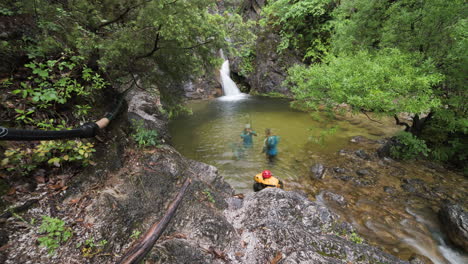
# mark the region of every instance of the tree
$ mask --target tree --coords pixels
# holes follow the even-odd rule
[[[359,52],[352,56],[337,56],[329,57],[327,62],[309,67],[305,66],[296,66],[290,69],[286,81],[291,88],[296,100],[303,106],[307,108],[317,110],[319,106],[324,105],[330,109],[341,103],[347,103],[354,111],[371,112],[392,116],[396,116],[400,112],[412,113],[416,115],[429,112],[433,109],[440,106],[440,101],[433,92],[432,87],[442,81],[442,75],[436,73],[434,66],[429,60],[421,64],[416,56],[405,54],[396,49],[387,49],[374,53],[363,51]]]
[[[135,79],[139,79],[158,88],[163,95],[169,95],[184,81],[194,76],[209,72],[220,64],[217,52],[220,48],[227,48],[230,44],[227,40],[229,35],[234,31],[248,37],[246,28],[238,15],[220,15],[215,12],[214,2],[207,0],[105,0],[91,1],[87,0],[65,1],[34,0],[8,3],[8,10],[12,12],[12,16],[27,15],[35,24],[34,33],[24,44],[23,50],[29,57],[39,59],[56,56],[65,50],[70,50],[79,55],[84,57],[90,67],[106,73],[106,77],[115,84],[126,83]]]

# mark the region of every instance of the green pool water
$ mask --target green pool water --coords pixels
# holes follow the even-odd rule
[[[363,115],[328,117],[324,114],[313,115],[290,108],[288,100],[249,96],[243,100],[231,101],[216,100],[190,102],[187,106],[193,110],[193,115],[181,117],[170,123],[170,130],[175,148],[185,156],[217,167],[221,175],[239,192],[251,192],[253,176],[265,169],[271,170],[273,175],[288,181],[294,181],[303,176],[309,171],[310,160],[316,157],[339,151],[347,145],[351,137],[360,135],[371,138],[376,138],[394,134],[399,128],[394,126],[391,120],[380,120],[381,124],[372,121]],[[264,129],[269,128],[281,138],[278,147],[279,153],[277,159],[274,163],[269,163],[266,158],[261,152],[265,136]],[[254,144],[252,148],[244,149],[240,135],[246,124],[250,124],[259,136],[253,138]],[[332,128],[336,128],[334,133],[327,133]],[[325,137],[321,137],[321,133],[325,133]]]

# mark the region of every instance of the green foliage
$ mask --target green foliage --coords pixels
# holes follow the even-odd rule
[[[76,114],[78,117],[82,117],[87,116],[92,107],[89,105],[75,105],[75,109]]]
[[[334,13],[333,25],[335,29],[335,33],[332,38],[332,51],[341,56],[346,56],[362,50],[372,50],[390,48],[396,48],[405,53],[420,53],[419,62],[421,63],[430,59],[436,67],[437,71],[444,75],[444,80],[436,86],[432,87],[432,95],[440,101],[439,106],[431,110],[435,113],[431,122],[427,124],[421,136],[432,150],[432,157],[438,160],[450,161],[460,166],[466,166],[466,157],[463,150],[468,144],[465,139],[468,129],[468,108],[466,82],[468,59],[468,25],[466,17],[467,9],[466,2],[461,0],[448,1],[436,0],[419,1],[413,0],[391,1],[363,0],[342,1]]]
[[[22,175],[26,175],[36,168],[41,165],[48,165],[58,167],[65,162],[76,162],[81,165],[86,166],[94,163],[90,160],[93,152],[95,152],[93,143],[84,143],[79,140],[69,140],[67,141],[42,141],[33,148],[20,149],[22,148],[8,148],[4,153],[5,158],[1,161],[2,169],[11,172],[15,172]]]
[[[357,244],[362,244],[364,241],[364,239],[359,236],[356,232],[352,232],[349,237],[349,239],[353,242]]]
[[[81,242],[76,245],[76,249],[82,247],[81,250],[84,258],[91,258],[100,253],[104,250],[104,248],[108,243],[108,241],[104,239],[97,242],[96,242],[94,237],[91,237],[86,240],[85,241],[84,245],[83,246]]]
[[[154,130],[146,129],[142,120],[141,120],[134,122],[135,127],[134,128],[135,130],[133,134],[131,134],[132,137],[137,143],[140,147],[157,146],[158,144],[158,139],[157,141],[158,134],[156,130]]]
[[[239,66],[240,70],[239,74],[242,76],[247,77],[254,71],[254,67],[255,51],[252,49],[243,49],[240,55],[241,57],[241,62]]]
[[[38,238],[39,243],[40,241],[40,246],[47,248],[49,255],[54,254],[57,248],[59,248],[61,244],[65,242],[72,236],[72,232],[70,228],[65,226],[65,222],[62,220],[57,218],[53,218],[48,216],[42,216],[42,223],[38,231],[44,234],[44,236]]]
[[[436,73],[433,64],[429,61],[419,63],[414,56],[406,54],[394,49],[387,49],[373,54],[365,51],[358,52],[354,56],[338,57],[332,56],[327,59],[328,63],[309,67],[303,66],[295,66],[290,68],[286,82],[291,88],[296,100],[300,101],[305,108],[316,110],[321,105],[331,108],[344,102],[357,111],[368,111],[391,115],[401,112],[420,113],[440,105],[440,100],[436,98],[431,88],[442,80],[442,76]]]
[[[395,138],[397,143],[391,147],[390,152],[391,157],[396,159],[407,160],[414,159],[422,155],[427,157],[430,151],[427,146],[424,140],[419,139],[410,133],[404,132],[400,132]]]
[[[304,55],[304,59],[308,59],[314,61],[321,61],[323,57],[327,55],[329,48],[329,41],[332,30],[330,22],[331,18],[331,13],[335,6],[335,1],[331,0],[305,0],[301,1],[289,0],[278,0],[274,1],[270,1],[262,11],[265,18],[260,22],[264,26],[268,25],[274,28],[278,28],[281,37],[281,41],[277,48],[280,53],[284,50],[290,48],[298,49],[302,51]]]
[[[214,203],[215,203],[215,200],[212,194],[209,189],[205,189],[203,192],[203,193],[206,197],[209,202]]]
[[[136,230],[133,230],[131,235],[130,238],[134,240],[136,240],[140,237],[141,233],[141,231],[134,229]]]
[[[37,106],[41,108],[50,108],[54,103],[65,104],[70,99],[78,96],[86,99],[91,96],[94,91],[104,88],[108,83],[97,73],[95,73],[90,69],[82,65],[83,57],[77,56],[63,56],[58,60],[49,60],[42,62],[36,60],[24,65],[31,70],[31,74],[27,79],[29,80],[20,83],[21,87],[12,91],[12,94],[20,96],[33,106]],[[15,109],[19,114],[16,120],[30,123],[31,119],[26,116],[32,114],[33,110],[25,111],[27,110]]]

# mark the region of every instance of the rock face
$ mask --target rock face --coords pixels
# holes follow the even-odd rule
[[[246,196],[242,208],[225,211],[228,221],[232,223],[240,238],[237,247],[229,248],[227,255],[234,257],[229,263],[272,263],[274,259],[283,263],[347,263],[351,262],[368,263],[405,263],[392,256],[367,245],[350,242],[343,237],[337,236],[336,233],[348,232],[350,228],[348,224],[339,224],[337,217],[326,208],[310,201],[297,193],[284,191],[280,189],[267,188],[259,192]]]
[[[456,205],[444,204],[441,208],[439,212],[439,218],[442,224],[442,227],[445,232],[450,240],[456,245],[468,252],[468,212],[463,209],[460,205]]]
[[[132,90],[126,97],[128,104],[128,117],[133,124],[136,121],[141,120],[144,124],[147,129],[153,129],[158,131],[159,139],[163,139],[166,141],[170,139],[167,127],[167,120],[164,114],[159,110],[162,106],[160,100],[156,97],[146,92],[143,92]]]
[[[255,64],[255,70],[247,79],[247,81],[252,88],[253,91],[260,93],[267,93],[276,92],[287,96],[292,94],[291,93],[288,88],[282,85],[282,83],[286,77],[286,72],[289,67],[296,63],[300,63],[300,59],[291,51],[284,51],[281,55],[277,53],[276,48],[280,41],[280,37],[276,33],[270,32],[261,32],[257,40],[256,56],[254,64]]]

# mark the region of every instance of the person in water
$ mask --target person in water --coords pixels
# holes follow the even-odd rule
[[[241,137],[243,141],[244,147],[248,147],[248,148],[252,147],[253,143],[253,136],[257,136],[257,133],[251,129],[250,124],[246,124],[245,128],[242,132],[240,136]]]
[[[255,175],[254,180],[255,182],[253,186],[254,191],[257,192],[265,188],[283,188],[283,182],[277,178],[273,177],[271,171],[267,170],[262,171],[264,172]]]
[[[275,135],[272,134],[271,129],[267,128],[265,131],[266,136],[265,137],[263,149],[262,153],[266,153],[267,159],[271,162],[273,162],[278,153],[277,146],[279,142],[279,137]]]

